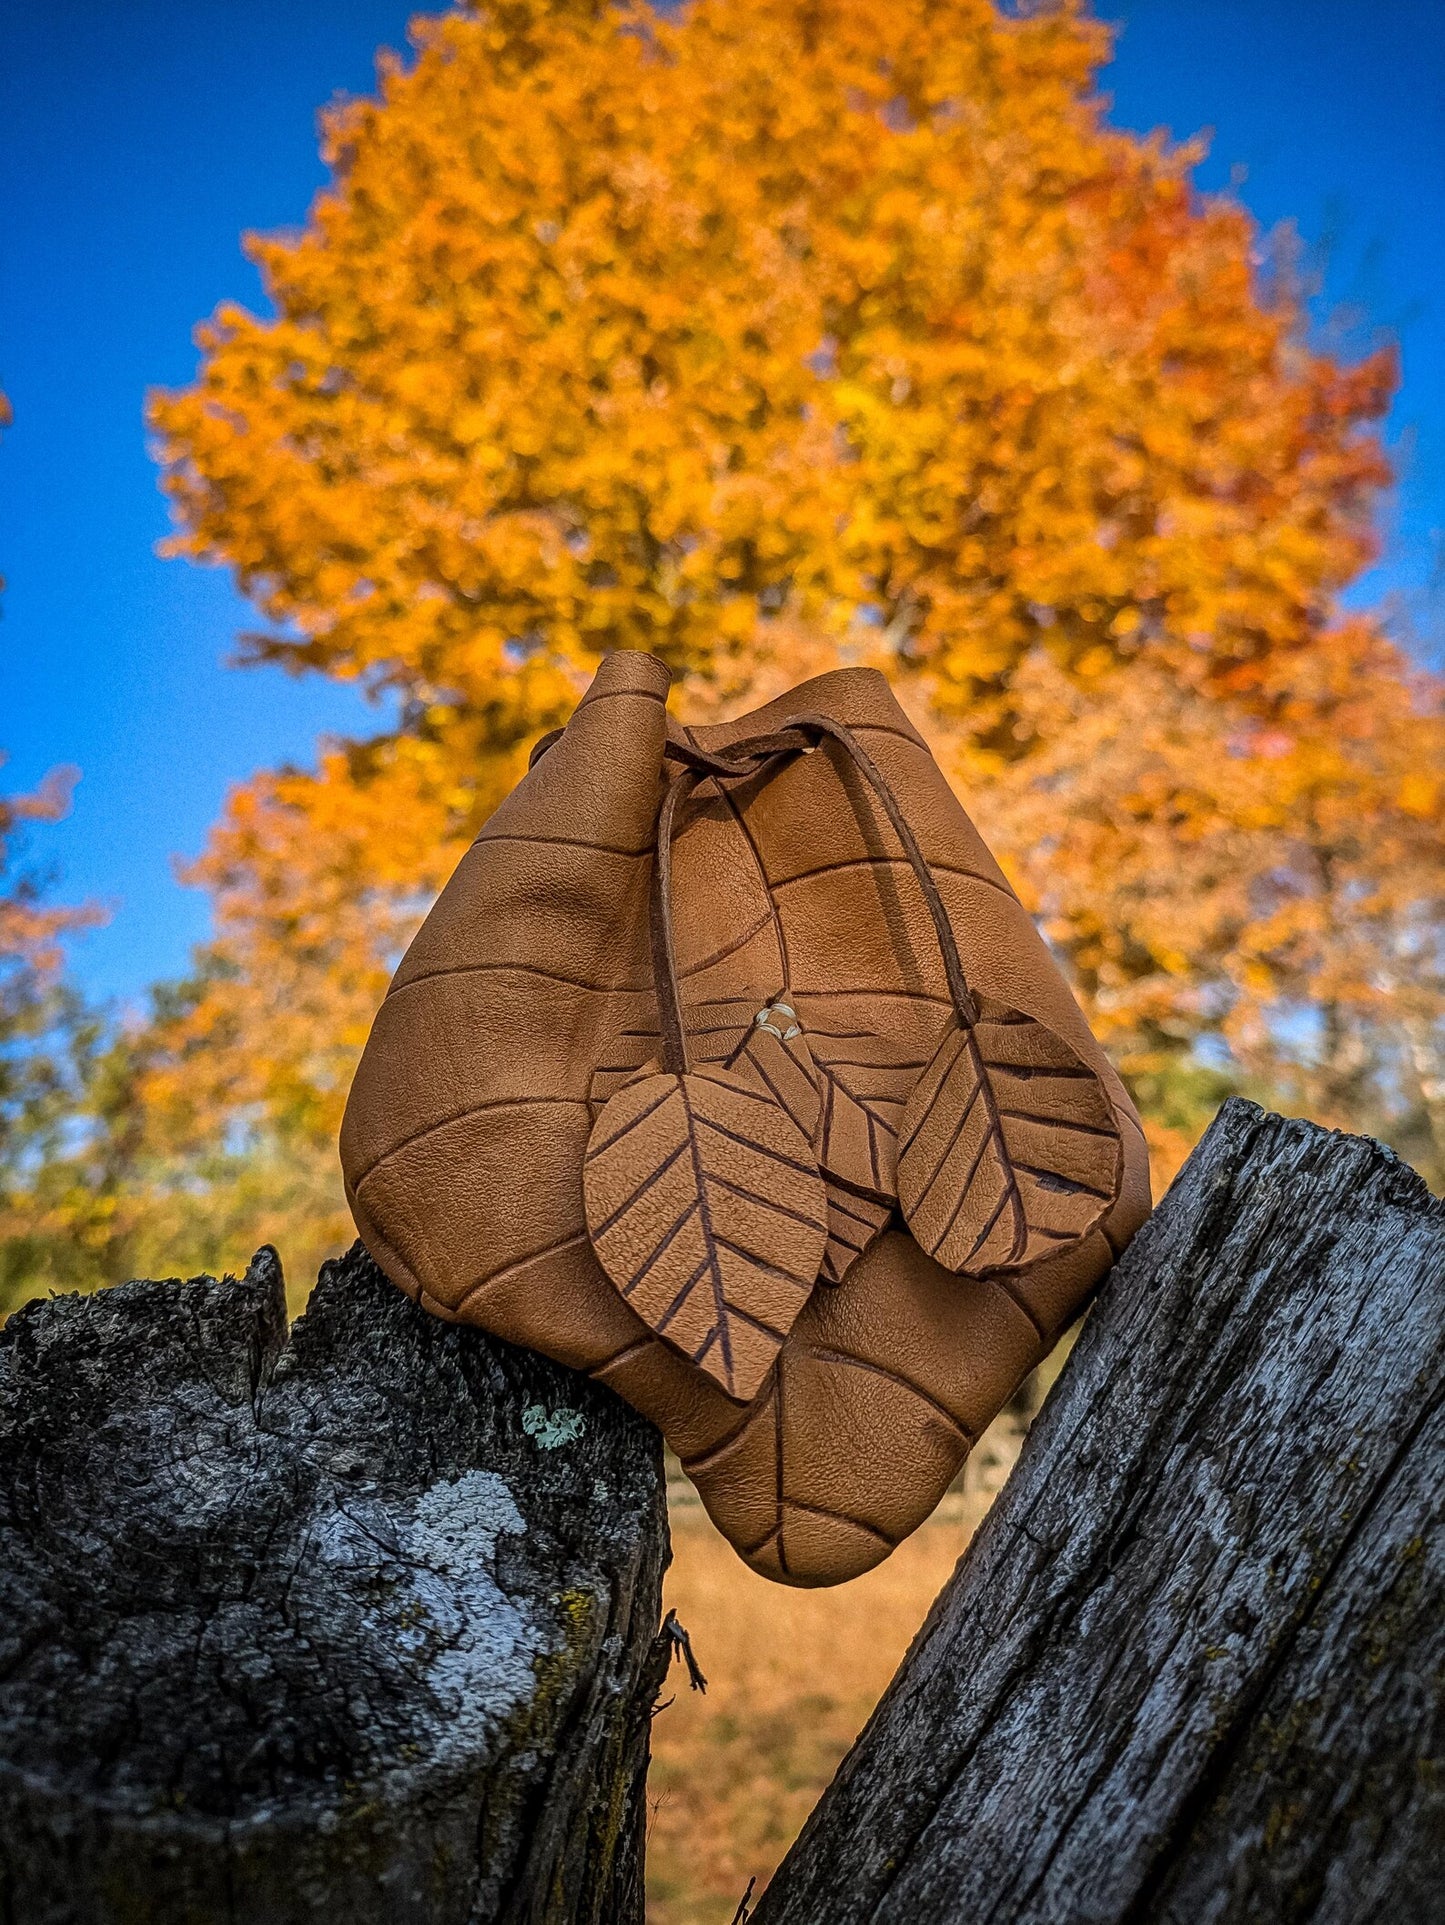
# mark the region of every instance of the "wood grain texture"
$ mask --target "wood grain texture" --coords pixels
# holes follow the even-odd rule
[[[146,1282],[30,1305],[0,1331],[0,1921],[12,1925],[564,1925],[641,1925],[643,1794],[667,1537],[659,1437],[613,1395],[547,1360],[428,1316],[392,1288],[360,1248],[326,1270],[306,1314],[287,1336],[280,1265],[263,1250],[245,1279]]]
[[[755,1396],[815,1284],[827,1239],[825,1191],[807,1140],[781,1103],[750,1081],[715,1066],[680,1075],[644,1072],[610,1098],[594,1125],[583,1166],[583,1191],[589,1234],[598,1261],[631,1309],[646,1325],[739,1402]]]
[[[982,997],[976,1024],[949,1027],[910,1096],[899,1121],[897,1187],[904,1218],[923,1249],[949,1270],[973,1276],[1017,1273],[1082,1242],[1115,1204],[1123,1168],[1120,1124],[1101,1080],[1058,1035],[1034,1018]]]
[[[1182,1175],[1107,1282],[1014,1473],[875,1714],[758,1907],[756,1925],[1039,1925],[1087,1919],[1097,1925],[1360,1925],[1368,1919],[1445,1919],[1445,1531],[1445,1209],[1386,1149],[1231,1102]]]

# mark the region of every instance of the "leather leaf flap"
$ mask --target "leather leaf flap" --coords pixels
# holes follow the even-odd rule
[[[805,1135],[772,1097],[727,1070],[704,1066],[682,1075],[646,1071],[619,1089],[605,1104],[591,1134],[583,1168],[584,1203],[591,1242],[601,1267],[636,1314],[659,1336],[714,1380],[728,1396],[746,1403],[756,1394],[815,1283],[828,1238],[824,1184]]]
[[[717,999],[686,1005],[683,1011],[691,1059],[695,1065],[724,1065],[745,1040],[761,1004],[756,996]],[[653,1070],[661,1063],[661,1035],[655,1020],[649,1025],[625,1029],[610,1040],[589,1081],[588,1100],[595,1120],[608,1100],[643,1069]]]
[[[758,1012],[743,1044],[727,1059],[729,1071],[772,1095],[789,1114],[819,1157],[826,1193],[827,1238],[818,1280],[832,1286],[841,1282],[848,1268],[882,1231],[892,1215],[894,1200],[848,1185],[829,1161],[829,1149],[835,1146],[856,1157],[883,1145],[889,1184],[894,1178],[893,1135],[864,1118],[862,1127],[845,1134],[834,1123],[864,1115],[852,1098],[838,1099],[838,1087],[816,1056],[812,1034],[801,1029],[794,1006],[780,1000]],[[878,1165],[858,1161],[844,1166],[857,1169],[863,1181]]]
[[[720,1064],[777,1098],[810,1142],[827,1186],[828,1239],[818,1280],[834,1286],[889,1222],[896,1202],[897,1120],[932,1050],[913,1036],[879,1036],[864,1027],[851,998],[814,995],[796,1004],[780,997],[761,1007],[755,997],[722,998],[689,1005],[683,1010],[693,1060]],[[640,1071],[660,1068],[658,1029],[628,1029],[613,1039],[592,1077],[588,1098],[595,1119],[610,1096]],[[939,1021],[934,1015],[929,1025],[935,1036]]]
[[[942,1021],[934,1008],[922,1002],[893,1013],[886,1031],[872,1027],[868,996],[810,993],[797,999],[810,1052],[822,1079],[822,1108],[818,1138],[819,1159],[826,1176],[833,1176],[857,1197],[892,1206],[897,1198],[897,1141],[900,1116],[921,1072],[932,1058]]]
[[[1102,1219],[1119,1195],[1122,1163],[1120,1128],[1103,1083],[1063,1040],[1038,1020],[985,998],[979,998],[979,1021],[971,1028],[952,1023],[904,1109],[900,1125],[898,1169],[899,1198],[906,1220],[920,1246],[948,1270],[976,1276],[1019,1272],[1080,1242]]]

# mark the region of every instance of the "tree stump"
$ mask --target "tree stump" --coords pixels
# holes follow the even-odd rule
[[[1445,1919],[1445,1210],[1385,1148],[1231,1102],[1107,1284],[1013,1474],[878,1708],[759,1905],[755,1925],[1075,1925],[1241,1925]]]
[[[0,1331],[0,1917],[9,1925],[166,1925],[493,1921],[640,1925],[643,1798],[650,1712],[666,1648],[656,1641],[667,1539],[659,1438],[609,1393],[539,1358],[427,1317],[388,1284],[360,1248],[326,1269],[308,1310],[287,1337],[280,1263],[263,1250],[243,1281],[135,1282],[96,1296],[30,1305]]]

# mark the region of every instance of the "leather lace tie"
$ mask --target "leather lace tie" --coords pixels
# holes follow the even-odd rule
[[[709,778],[734,779],[760,773],[769,766],[814,749],[824,739],[837,741],[876,795],[902,847],[922,893],[935,930],[951,1002],[961,1030],[975,1027],[979,1011],[966,979],[953,930],[930,867],[888,781],[851,729],[825,716],[806,713],[789,719],[778,732],[741,740],[725,756],[702,750],[692,744],[669,741],[664,755],[686,766],[669,786],[660,811],[651,903],[652,952],[665,1066],[676,1075],[690,1068],[686,1032],[682,1015],[671,902],[672,844],[678,811],[699,784]]]

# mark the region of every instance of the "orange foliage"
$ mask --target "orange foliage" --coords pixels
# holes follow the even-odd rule
[[[168,1044],[148,1072],[148,1101],[185,1134],[230,1111],[265,1113],[289,1135],[333,1141],[350,1079],[376,1007],[418,918],[465,847],[448,838],[448,819],[399,756],[358,781],[353,757],[331,749],[315,774],[286,771],[265,774],[235,791],[205,853],[187,874],[212,892],[217,932],[200,992],[164,1030]]]
[[[1424,1167],[1445,1175],[1445,688],[1408,664],[1366,621],[1327,629],[1264,680],[1265,708],[1201,695],[1147,657],[1093,686],[1037,654],[1019,667],[1012,699],[1035,737],[1032,753],[989,776],[959,730],[948,731],[943,750],[1019,890],[1069,964],[1095,1027],[1148,1102],[1150,1079],[1204,1035],[1218,1036],[1235,1065],[1274,1097],[1333,1124],[1388,1133],[1391,1108],[1418,1113],[1423,1133],[1407,1146]],[[1171,1177],[1188,1145],[1154,1117],[1160,1177]]]
[[[279,315],[266,321],[227,305],[204,330],[198,384],[154,404],[185,553],[227,562],[281,630],[253,644],[257,656],[364,680],[418,706],[411,727],[477,766],[565,708],[600,649],[640,645],[692,670],[751,646],[783,605],[841,640],[860,624],[880,624],[961,703],[997,688],[1039,634],[1071,665],[1173,641],[1224,676],[1309,640],[1321,603],[1370,553],[1369,490],[1385,477],[1378,449],[1356,429],[1383,406],[1392,370],[1383,356],[1347,370],[1303,347],[1291,303],[1260,299],[1245,215],[1190,193],[1190,154],[1105,129],[1089,88],[1106,36],[1070,9],[1004,20],[986,0],[712,0],[669,20],[626,8],[532,1],[419,22],[416,66],[384,65],[381,96],[330,113],[325,151],[337,177],[299,238],[251,242]]]
[[[391,718],[377,741],[328,750],[317,773],[264,775],[236,794],[195,877],[215,892],[219,927],[198,985],[157,1031],[148,1102],[176,1140],[245,1112],[327,1158],[347,1073],[396,953],[430,893],[608,647],[652,648],[685,677],[681,700],[705,710],[837,660],[878,660],[929,724],[1124,1060],[1146,1082],[1215,1030],[1244,1070],[1314,1060],[1289,1038],[1292,1008],[1307,1005],[1337,1111],[1356,1060],[1381,1073],[1378,1023],[1417,990],[1418,1048],[1383,1052],[1429,1098],[1440,1048],[1438,700],[1362,622],[1331,627],[1332,599],[1372,555],[1372,499],[1388,473],[1372,433],[1394,376],[1388,355],[1348,368],[1309,347],[1297,297],[1251,264],[1258,237],[1240,208],[1191,189],[1193,152],[1109,129],[1092,88],[1108,33],[1073,4],[1012,18],[985,0],[700,0],[669,17],[592,0],[500,0],[415,24],[416,61],[384,60],[379,95],[327,113],[324,150],[334,176],[299,235],[252,242],[276,315],[223,307],[203,329],[197,382],[152,404],[182,554],[229,565],[272,623],[252,657],[362,682]],[[1161,1144],[1188,1139],[1162,1107]]]

